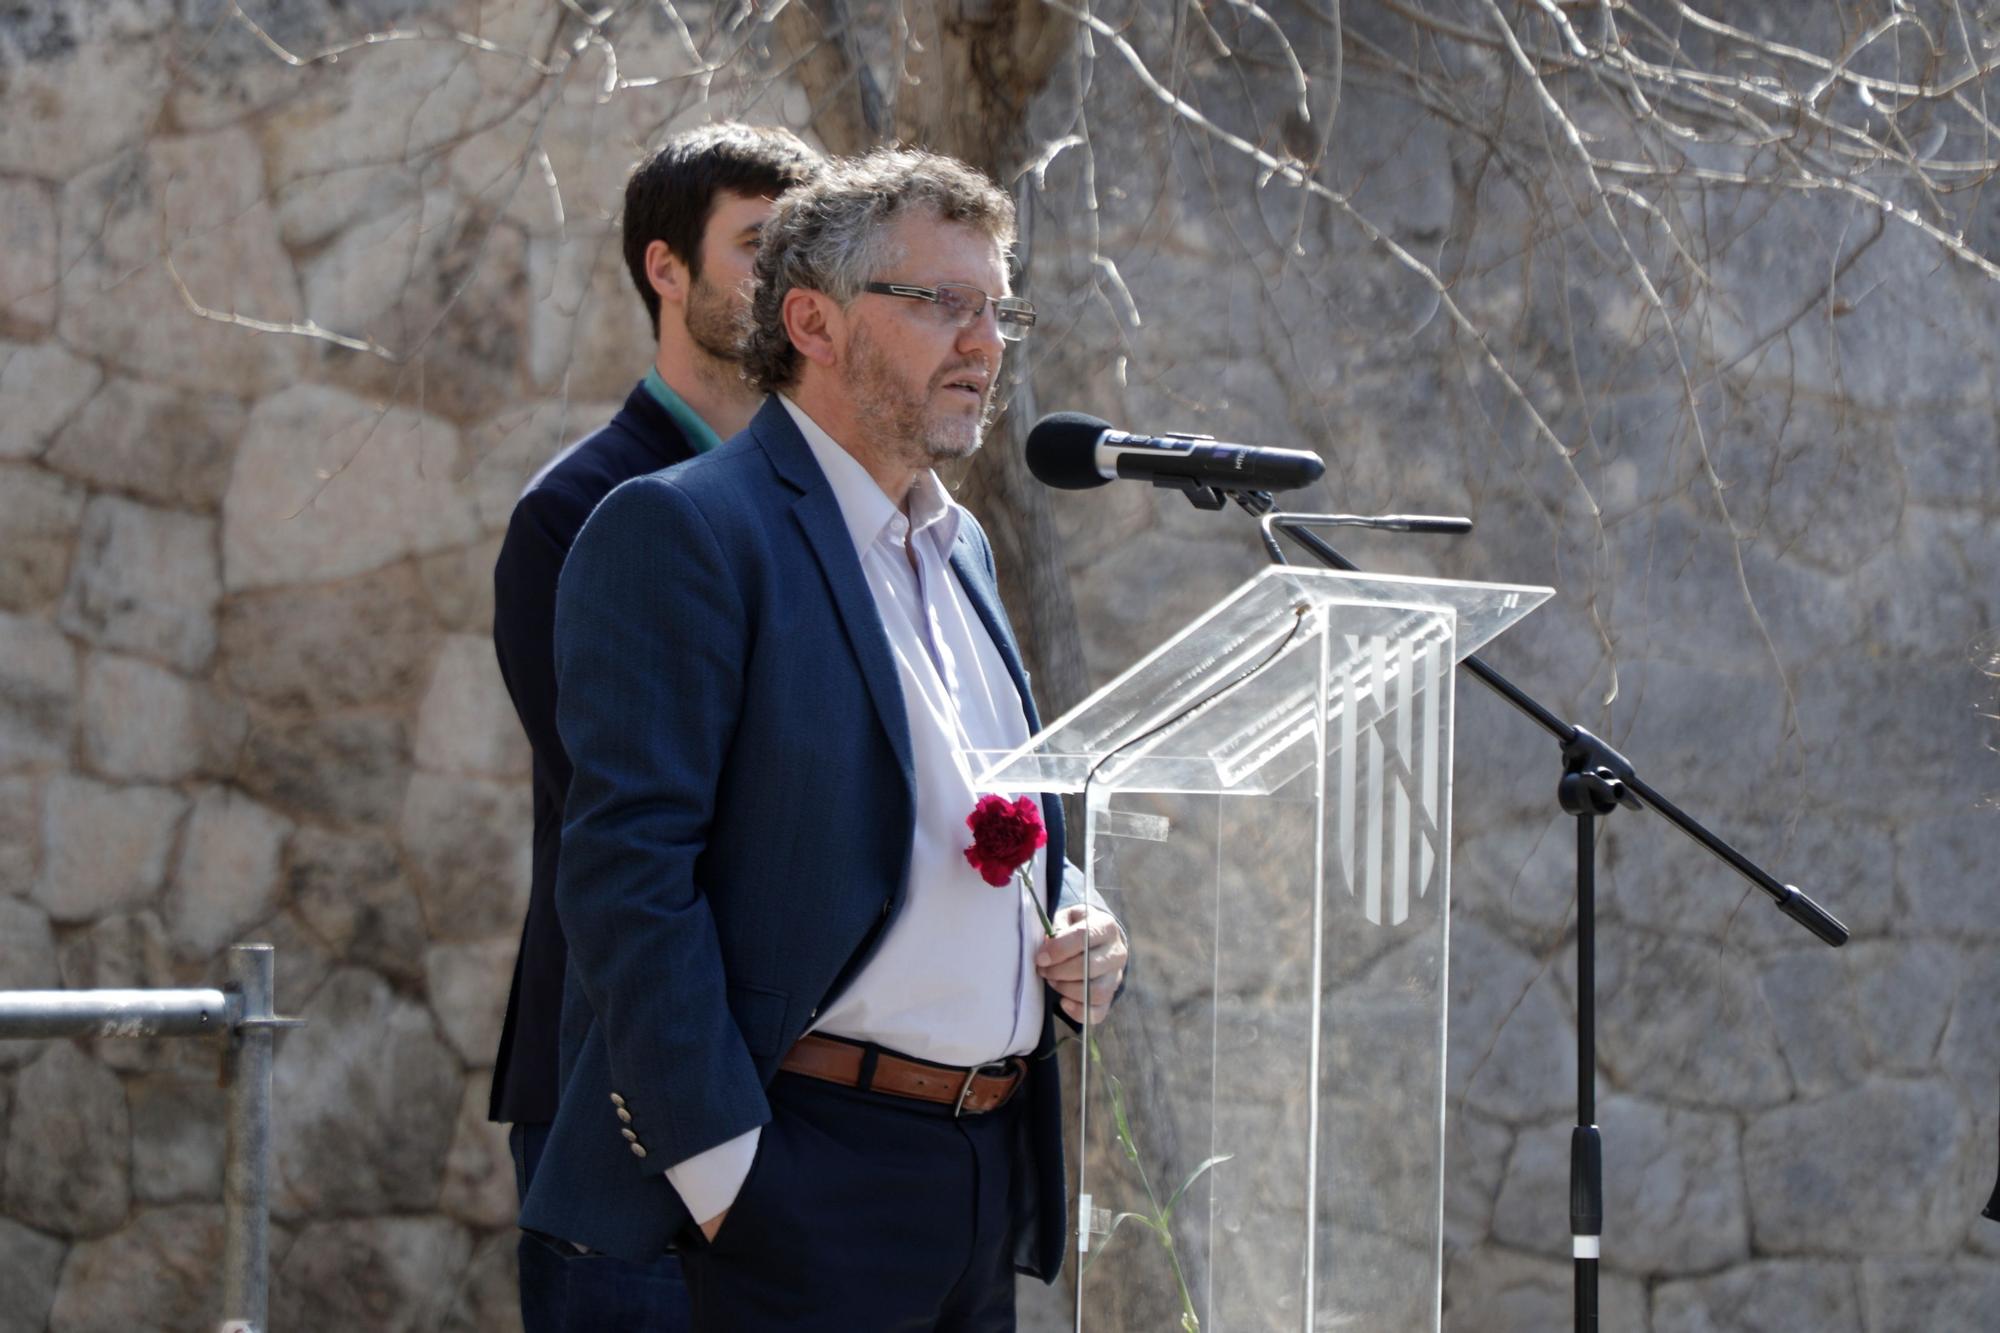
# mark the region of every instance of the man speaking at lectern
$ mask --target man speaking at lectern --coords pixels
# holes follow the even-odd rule
[[[1064,891],[1059,803],[1041,798],[1050,837],[1033,879],[1057,921],[1050,940],[1018,887],[990,887],[965,859],[978,752],[1017,746],[1038,726],[984,534],[931,470],[979,448],[1006,344],[1033,325],[1033,308],[1007,294],[1012,203],[983,176],[951,158],[888,150],[830,166],[783,198],[763,229],[745,368],[767,397],[749,427],[715,452],[614,490],[582,530],[557,599],[558,728],[573,763],[556,900],[570,948],[562,1099],[522,1225],[580,1247],[639,1262],[679,1241],[699,1330],[1011,1330],[1015,1271],[1054,1279],[1067,1238],[1052,1008],[1101,1017],[1124,969],[1125,944],[1114,921]]]

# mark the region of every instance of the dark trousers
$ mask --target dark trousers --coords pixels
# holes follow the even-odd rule
[[[567,1243],[523,1231],[518,1247],[521,1312],[525,1333],[688,1333],[693,1326],[679,1255],[667,1253],[647,1265],[635,1264],[597,1253],[578,1253]],[[548,1126],[515,1124],[509,1134],[519,1193],[524,1199],[548,1133]]]
[[[1021,1099],[988,1114],[954,1118],[951,1109],[781,1072],[769,1089],[774,1118],[764,1129],[752,1168],[713,1242],[691,1241],[683,1256],[697,1333],[1008,1333],[1014,1329],[1013,1192]]]

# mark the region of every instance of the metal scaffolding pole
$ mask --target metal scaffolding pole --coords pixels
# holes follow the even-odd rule
[[[212,1037],[223,1038],[223,1079],[227,1092],[227,1142],[223,1181],[224,1225],[223,1321],[218,1333],[268,1333],[269,1179],[273,1049],[277,1030],[299,1024],[274,1013],[274,949],[266,943],[232,945],[228,958],[228,985],[223,989],[0,991],[0,1039]]]

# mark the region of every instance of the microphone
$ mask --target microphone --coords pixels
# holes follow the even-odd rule
[[[1042,483],[1058,489],[1090,489],[1116,479],[1131,479],[1191,491],[1207,488],[1225,492],[1282,491],[1309,485],[1324,474],[1324,464],[1316,454],[1306,451],[1257,447],[1218,442],[1209,436],[1174,433],[1152,436],[1117,431],[1104,421],[1083,413],[1065,412],[1044,416],[1029,432],[1025,449],[1029,470]]]

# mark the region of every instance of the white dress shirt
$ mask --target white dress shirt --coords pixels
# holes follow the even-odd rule
[[[1022,700],[993,641],[948,563],[964,514],[931,471],[920,474],[902,511],[859,463],[789,399],[781,397],[834,490],[897,668],[914,763],[916,812],[909,874],[898,910],[868,964],[818,1017],[813,1030],[879,1045],[933,1062],[969,1067],[1033,1049],[1042,1029],[1045,1000],[1032,958],[1043,937],[1039,918],[1016,881],[1002,888],[987,885],[963,855],[972,838],[965,822],[979,797],[972,753],[1013,749],[1030,736]],[[667,1169],[670,1181],[698,1221],[708,1221],[732,1202],[750,1168],[761,1131],[754,1130]],[[1033,862],[1037,892],[1046,891],[1045,848]]]

